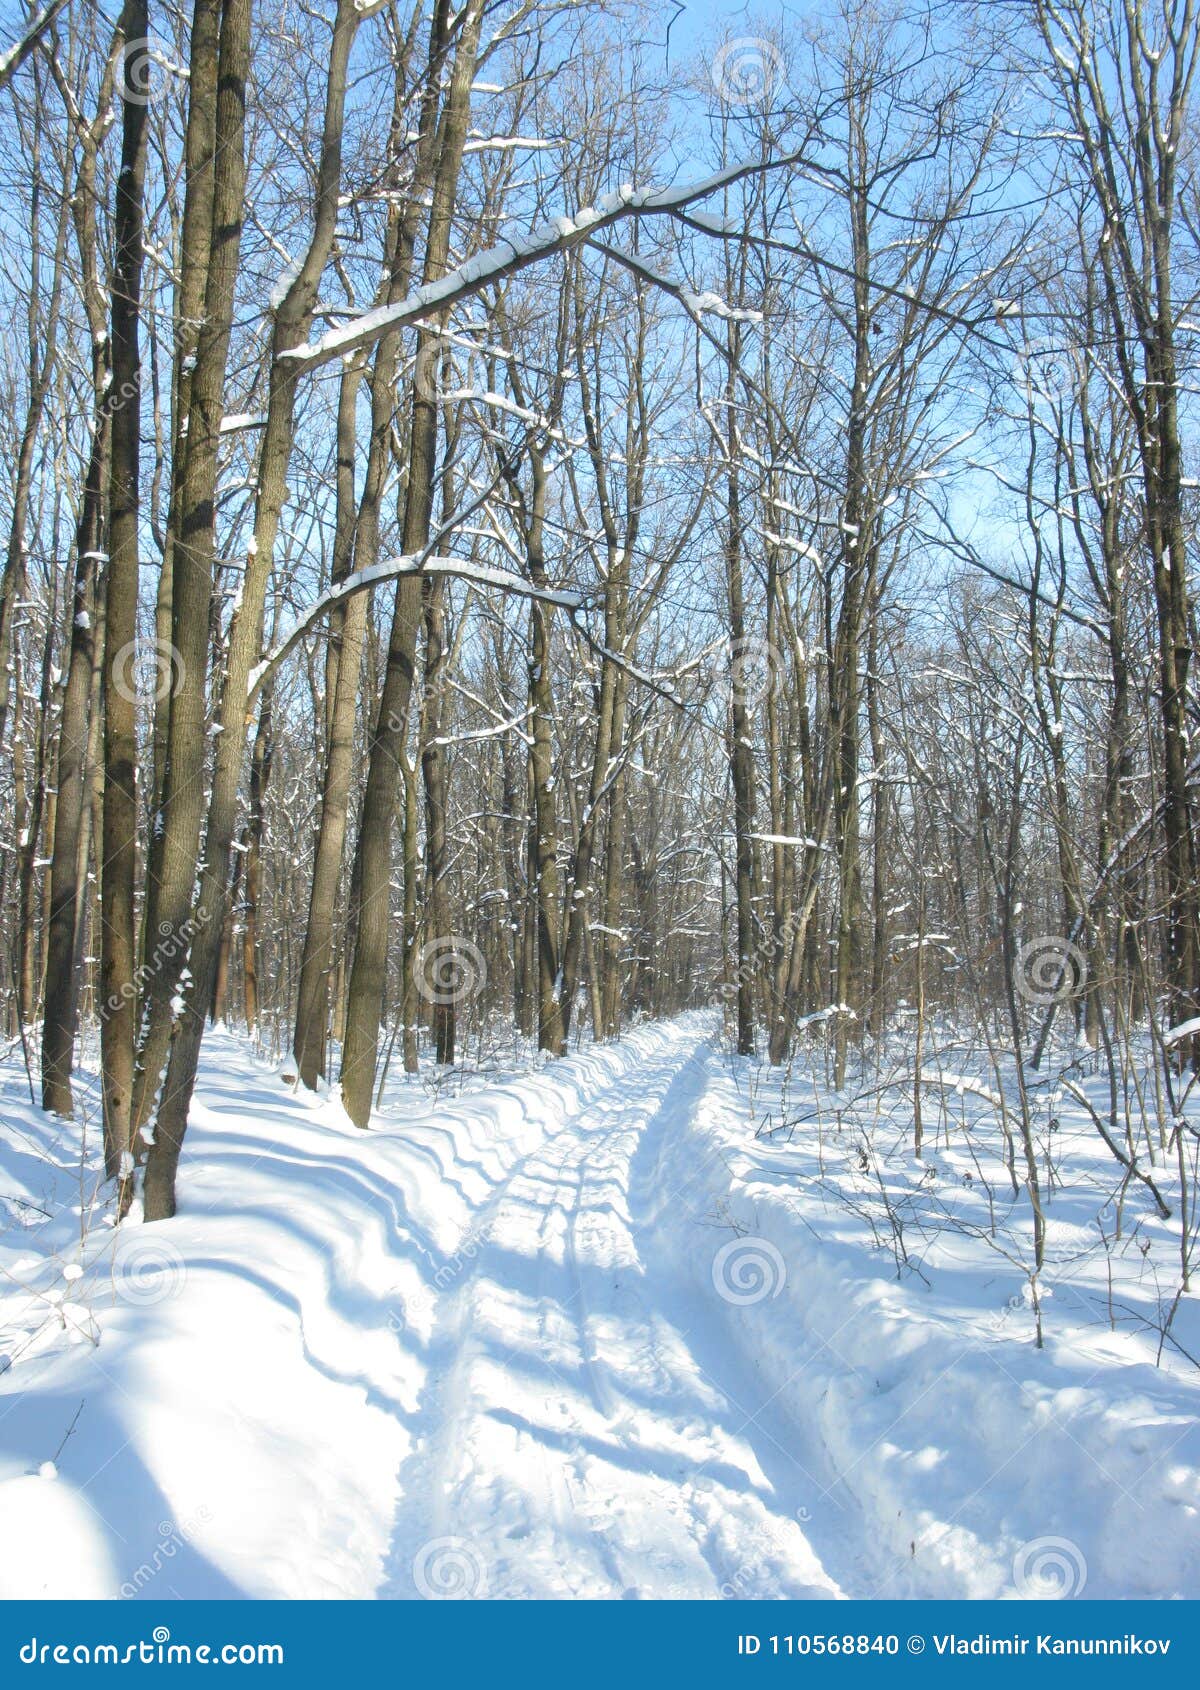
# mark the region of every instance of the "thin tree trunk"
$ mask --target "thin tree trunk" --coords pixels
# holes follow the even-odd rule
[[[444,578],[424,583],[425,658],[420,758],[425,799],[427,896],[426,903],[426,954],[431,968],[444,980],[453,980],[453,937],[450,932],[446,892],[447,849],[445,748],[441,743],[445,681],[448,659],[445,641]],[[436,1063],[452,1064],[455,1057],[456,1001],[454,990],[433,990],[432,1019]]]
[[[421,872],[419,814],[415,770],[405,753],[402,758],[402,775],[404,784],[402,945],[400,1005],[401,1009],[403,1062],[405,1073],[414,1074],[419,1071],[420,1004],[416,983],[416,947],[418,932],[418,891]]]
[[[269,682],[264,686],[260,702],[259,717],[251,759],[249,816],[247,825],[244,876],[243,968],[244,1011],[247,1030],[253,1034],[258,1030],[260,1015],[258,979],[258,918],[266,789],[269,783],[273,753],[272,708],[272,688]]]
[[[737,464],[739,450],[731,403],[728,448],[728,515],[725,549],[731,655],[728,753],[734,797],[735,882],[737,953],[737,1054],[752,1055],[755,1047],[754,989],[757,976],[754,935],[754,856],[752,835],[754,824],[755,790],[751,715],[746,683],[751,653],[747,643],[741,549],[742,527],[740,475]]]
[[[91,699],[96,650],[96,571],[102,535],[103,484],[106,474],[108,424],[100,409],[107,372],[107,338],[93,350],[94,432],[76,537],[70,648],[57,752],[55,823],[51,856],[42,1053],[42,1104],[47,1111],[69,1117],[73,1112],[71,1082],[78,1011],[79,979],[76,965],[80,878],[80,842],[85,830],[87,795],[87,751],[91,728]]]
[[[336,654],[327,665],[327,675],[332,681],[332,698],[329,702],[326,761],[302,956],[293,1049],[301,1082],[312,1089],[324,1077],[337,891],[343,865],[346,827],[354,765],[354,739],[358,691],[370,595],[358,594],[348,600],[335,634]],[[349,573],[351,553],[342,550],[354,540],[352,463],[355,434],[354,403],[363,372],[355,365],[343,371],[338,414],[338,518],[333,572]],[[363,501],[378,499],[382,481],[383,442],[374,430]],[[348,479],[339,468],[348,457],[352,466]],[[347,503],[352,507],[349,519],[344,515]],[[385,375],[376,364],[377,378]]]

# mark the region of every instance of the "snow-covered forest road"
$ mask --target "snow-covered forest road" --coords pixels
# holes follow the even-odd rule
[[[810,1093],[725,1054],[713,1019],[689,1016],[533,1069],[453,1077],[440,1093],[394,1075],[371,1132],[355,1130],[332,1098],[302,1093],[230,1034],[214,1034],[188,1136],[186,1203],[173,1222],[113,1229],[104,1214],[94,1107],[71,1125],[32,1108],[20,1069],[0,1069],[0,1513],[7,1523],[0,1593],[146,1596],[812,1597],[1186,1594],[1198,1588],[1196,1383],[1188,1364],[1156,1366],[1151,1268],[1172,1246],[1129,1197],[1130,1252],[1114,1261],[1122,1308],[1144,1307],[1140,1321],[1105,1322],[1099,1292],[1109,1259],[1088,1255],[1088,1205],[1110,1172],[1082,1129],[1069,1140],[1077,1187],[1055,1198],[1045,1350],[1037,1351],[1019,1256],[1025,1211],[992,1185],[984,1135],[913,1154],[902,1126],[893,1142],[855,1117],[813,1123]],[[776,1130],[801,1111],[804,1132]]]
[[[471,1204],[476,1253],[438,1307],[421,1418],[432,1427],[401,1471],[402,1514],[392,1572],[403,1595],[424,1542],[446,1536],[492,1545],[496,1558],[485,1574],[497,1594],[597,1596],[748,1595],[829,1596],[839,1591],[798,1524],[816,1483],[805,1458],[769,1416],[772,1396],[702,1301],[682,1288],[658,1244],[659,1218],[686,1209],[688,1195],[662,1170],[663,1139],[681,1133],[713,1079],[713,1056],[703,1035],[690,1030],[657,1041],[634,1072],[618,1072]],[[451,1574],[483,1578],[466,1541],[443,1557]]]

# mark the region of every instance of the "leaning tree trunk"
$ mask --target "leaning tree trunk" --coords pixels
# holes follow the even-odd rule
[[[46,772],[48,727],[50,722],[53,685],[52,659],[54,639],[53,618],[48,618],[43,638],[38,705],[38,731],[33,742],[33,759],[28,800],[18,838],[17,860],[18,920],[18,1019],[21,1029],[30,1026],[35,1018],[40,986],[39,947],[42,925],[38,918],[38,847],[45,824],[48,838],[54,837],[55,795],[47,792]]]

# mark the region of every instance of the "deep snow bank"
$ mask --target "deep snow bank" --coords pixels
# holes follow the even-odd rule
[[[711,1080],[685,1136],[659,1135],[638,1173],[649,1272],[689,1282],[695,1302],[719,1311],[726,1336],[742,1353],[747,1403],[765,1402],[812,1472],[809,1536],[832,1545],[831,1562],[850,1594],[863,1597],[1200,1596],[1200,1375],[1187,1361],[1156,1368],[1155,1285],[1169,1289],[1175,1239],[1159,1226],[1155,1268],[1146,1270],[1155,1224],[1131,1195],[1124,1223],[1134,1242],[1115,1267],[1115,1306],[1142,1318],[1108,1330],[1106,1270],[1077,1243],[1114,1179],[1107,1153],[1082,1131],[1070,1151],[1078,1187],[1052,1195],[1046,1349],[1036,1350],[1022,1266],[985,1241],[986,1205],[965,1147],[929,1145],[923,1164],[904,1152],[862,1174],[862,1130],[806,1127],[791,1145],[763,1132],[788,1113],[767,1075],[713,1058]],[[908,1232],[900,1277],[883,1205],[867,1201],[878,1177]],[[1021,1203],[997,1236],[1006,1251],[1029,1216]],[[1175,1327],[1193,1344],[1197,1312],[1193,1294]],[[855,1570],[836,1564],[837,1543],[855,1536]],[[824,1449],[826,1477],[809,1451],[815,1435]],[[942,1196],[930,1197],[931,1171],[941,1179]]]
[[[636,1068],[654,1031],[434,1106],[421,1086],[397,1087],[377,1131],[358,1133],[331,1100],[296,1094],[236,1038],[209,1035],[182,1168],[180,1214],[168,1225],[113,1227],[104,1212],[97,1099],[87,1088],[77,1123],[56,1123],[31,1105],[23,1069],[0,1072],[0,1596],[372,1596],[388,1555],[399,1466],[424,1430],[417,1412],[437,1296],[470,1259],[472,1214],[511,1163],[615,1078]]]

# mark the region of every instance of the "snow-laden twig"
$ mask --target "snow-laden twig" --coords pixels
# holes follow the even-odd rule
[[[29,25],[23,34],[13,46],[0,55],[0,91],[4,88],[15,73],[35,49],[66,4],[66,0],[49,0],[42,10]]]

